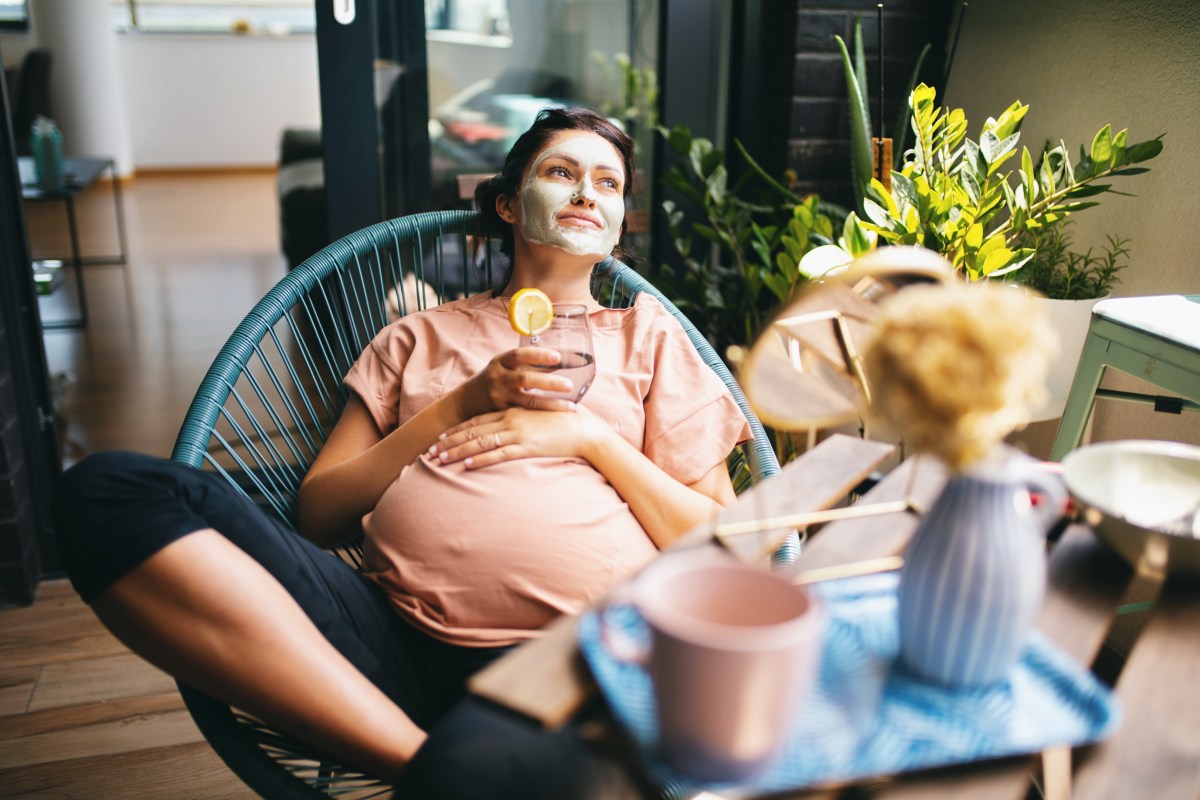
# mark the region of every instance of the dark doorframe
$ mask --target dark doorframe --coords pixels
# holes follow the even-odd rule
[[[0,605],[27,604],[33,601],[40,573],[60,574],[61,566],[51,524],[52,485],[61,468],[53,416],[49,377],[23,210],[20,179],[6,87],[0,81],[0,98],[5,112],[0,128]]]
[[[721,54],[727,33],[723,29],[724,3],[720,0],[659,0],[659,41],[658,46],[660,97],[659,120],[667,128],[685,124],[694,135],[710,139],[719,147],[718,135],[721,130],[721,95],[722,91]],[[651,260],[654,265],[675,264],[678,260],[660,208],[650,210],[652,238]],[[674,161],[675,155],[660,137],[656,137],[654,155],[655,173],[651,178],[657,182]],[[662,186],[660,198],[673,200],[683,209],[690,205],[673,190]]]
[[[430,188],[427,71],[423,4],[396,0],[320,0],[316,5],[318,63],[321,104],[325,199],[331,241],[389,217],[429,208]],[[353,8],[352,19],[344,11]]]

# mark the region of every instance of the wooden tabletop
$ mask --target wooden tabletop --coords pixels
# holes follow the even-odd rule
[[[1034,780],[1047,798],[1199,797],[1200,789],[1200,695],[1191,684],[1200,674],[1200,580],[1175,576],[1165,581],[1115,685],[1125,718],[1114,735],[1102,743],[1069,751],[1064,747],[1036,756],[888,777],[847,788],[797,792],[786,796],[801,798],[875,797],[890,800],[953,798],[1024,800]],[[1071,525],[1050,553],[1047,595],[1037,626],[1062,650],[1083,664],[1093,665],[1136,573],[1082,525]],[[472,690],[551,727],[568,719],[595,690],[574,644],[574,618],[563,618],[550,627],[546,636],[516,650],[471,680]],[[835,436],[785,468],[781,474],[752,488],[718,519],[719,523],[830,507],[837,502],[835,492],[849,490],[891,454],[886,445]],[[916,514],[901,512],[829,523],[808,541],[798,562],[787,570],[797,573],[867,562],[900,554],[917,524]],[[937,462],[914,457],[904,462],[858,501],[858,505],[906,499],[920,508],[933,502],[946,476]],[[742,542],[735,552],[744,557],[757,554],[759,542]],[[691,533],[688,544],[711,539],[711,529]]]

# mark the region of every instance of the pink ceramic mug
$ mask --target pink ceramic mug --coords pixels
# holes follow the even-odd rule
[[[640,662],[651,676],[655,690],[662,754],[680,772],[707,781],[742,781],[764,770],[779,753],[793,719],[816,677],[822,643],[823,615],[821,606],[811,594],[778,575],[743,564],[716,550],[688,550],[664,555],[640,573],[631,585],[632,600],[652,630],[649,647],[638,649],[603,626],[606,644],[617,659]]]

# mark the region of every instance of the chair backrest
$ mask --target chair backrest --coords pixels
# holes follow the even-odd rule
[[[499,276],[490,254],[476,264],[468,242],[478,215],[463,210],[412,215],[373,225],[330,244],[290,272],[256,304],[222,347],[193,400],[176,441],[172,459],[194,466],[216,471],[289,526],[296,527],[297,487],[339,417],[347,397],[342,379],[359,354],[392,317],[444,300],[449,285],[468,295],[492,286]],[[773,448],[733,377],[708,342],[674,306],[640,275],[614,258],[596,265],[592,290],[604,305],[627,307],[641,291],[655,296],[679,321],[705,362],[723,379],[749,421],[754,436],[730,463],[737,490],[779,471]],[[793,539],[775,557],[776,563],[791,561],[798,552],[798,541]],[[356,553],[340,553],[357,564]]]

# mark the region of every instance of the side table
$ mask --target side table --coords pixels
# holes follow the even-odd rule
[[[1200,295],[1164,295],[1103,300],[1094,307],[1085,343],[1051,452],[1051,460],[1057,461],[1080,444],[1096,398],[1153,404],[1156,410],[1177,414],[1185,410],[1200,410]],[[1099,386],[1105,370],[1111,367],[1139,378],[1176,396],[1161,396],[1105,389]]]
[[[88,264],[125,264],[127,259],[126,236],[119,177],[116,173],[114,159],[102,157],[69,157],[64,159],[64,187],[56,190],[45,189],[36,184],[33,158],[21,156],[18,160],[21,178],[23,200],[29,201],[60,201],[65,205],[71,251],[69,256],[57,259],[70,264],[74,270],[80,310],[79,316],[75,319],[43,323],[44,329],[82,328],[87,326],[87,305],[83,274],[83,267]],[[105,171],[110,173],[116,219],[119,250],[117,254],[84,258],[81,253],[75,203],[75,198],[98,180]]]

